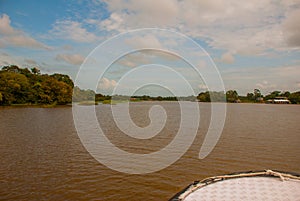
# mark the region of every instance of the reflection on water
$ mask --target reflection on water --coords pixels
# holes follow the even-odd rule
[[[168,168],[155,173],[140,175],[133,175],[116,172],[100,164],[92,158],[81,144],[76,132],[73,122],[72,111],[71,107],[59,108],[0,108],[0,152],[1,156],[0,171],[0,200],[146,200],[166,200],[192,181],[201,179],[208,176],[240,171],[263,169],[275,169],[296,172],[300,172],[300,115],[300,106],[294,105],[233,104],[229,104],[224,131],[216,147],[208,157],[202,160],[198,159],[199,151],[209,124],[210,115],[209,104],[200,103],[201,119],[198,134],[192,146],[182,158]],[[106,135],[113,144],[126,151],[136,153],[148,153],[159,150],[169,143],[177,132],[180,120],[180,109],[176,102],[159,102],[165,109],[168,116],[166,125],[161,132],[153,138],[145,140],[134,139],[120,132],[113,121],[109,105],[96,105],[98,119]],[[158,102],[138,102],[131,104],[130,113],[133,120],[137,125],[144,127],[149,124],[148,111],[150,107]]]

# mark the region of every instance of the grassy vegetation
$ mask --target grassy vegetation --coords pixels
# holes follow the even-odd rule
[[[126,100],[105,100],[101,102],[103,103],[101,104],[109,104],[114,105],[122,103],[126,103],[130,101]]]
[[[23,107],[38,108],[47,108],[66,107],[70,107],[73,105],[69,104],[65,104],[61,105],[53,103],[54,104],[35,104],[29,103],[26,103],[22,104],[18,104],[4,105],[0,105],[0,107],[7,107],[14,108]]]
[[[98,102],[92,101],[82,101],[77,104],[79,105],[87,105],[85,106],[94,105],[98,105]]]

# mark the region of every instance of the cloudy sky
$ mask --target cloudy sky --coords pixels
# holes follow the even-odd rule
[[[83,61],[99,44],[118,34],[133,30],[145,28],[158,28],[177,32],[186,35],[195,41],[209,54],[223,78],[226,90],[235,89],[241,94],[252,92],[254,88],[258,88],[265,94],[274,90],[300,91],[300,0],[255,0],[251,1],[219,0],[162,0],[120,0],[62,1],[58,0],[46,1],[20,0],[16,1],[6,0],[0,0],[0,66],[14,64],[24,67],[38,66],[45,73],[59,72],[68,74],[74,79]],[[144,51],[130,54],[114,63],[112,67],[100,81],[102,90],[107,90],[116,86],[122,74],[139,65],[158,63],[170,66],[175,66],[179,73],[185,75],[189,74],[188,79],[193,80],[193,73],[189,73],[183,61],[170,54],[154,51]],[[183,42],[171,37],[162,37],[149,33],[133,38],[134,44],[128,40],[122,45],[133,46],[140,45],[144,47],[148,45],[163,50],[171,46],[184,46]],[[156,72],[148,69],[146,74],[144,70],[134,76],[140,80],[153,79],[150,75]],[[205,90],[206,84],[201,81],[192,84],[195,93]],[[176,78],[167,73],[160,79],[169,79],[173,86],[180,88]],[[206,58],[201,58],[197,64],[200,68],[207,65]],[[146,68],[158,69],[150,65]]]

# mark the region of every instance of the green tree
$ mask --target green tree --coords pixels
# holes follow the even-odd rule
[[[258,98],[262,97],[261,93],[259,89],[254,89],[254,94],[255,100]]]
[[[39,94],[39,99],[40,103],[47,104],[63,104],[70,103],[72,100],[72,87],[64,82],[56,80],[56,79],[50,76],[49,76],[45,78],[44,79],[42,83],[41,81],[41,86],[40,88],[41,90]]]
[[[210,102],[211,101],[209,91],[205,91],[207,92],[202,92],[198,94],[197,99],[201,102]]]
[[[226,98],[227,102],[232,102],[230,103],[237,102],[239,98],[237,91],[234,90],[230,90],[226,92]]]
[[[22,103],[26,103],[27,97],[27,93],[29,88],[29,84],[28,80],[26,76],[22,74],[16,73],[12,71],[1,71],[0,74],[0,90],[2,94],[2,104],[9,105],[9,104]]]
[[[20,73],[26,76],[27,77],[31,77],[32,75],[31,71],[27,68],[23,69],[20,69]]]
[[[279,96],[280,96],[281,92],[282,91],[274,91],[269,94],[265,96],[265,100],[273,99]]]
[[[300,104],[300,91],[292,93],[291,92],[288,98],[291,102],[291,103],[296,104]]]
[[[69,76],[60,74],[49,75],[40,73],[39,69],[33,67],[30,72],[27,68],[23,69],[14,65],[9,66],[4,66],[0,72],[0,85],[1,97],[0,104],[5,105],[25,103],[44,104],[63,104],[70,103],[72,99],[72,95],[73,83]]]
[[[291,93],[288,91],[286,91],[282,93],[281,92],[280,96],[285,97],[289,98],[287,97],[289,97]]]
[[[10,72],[19,73],[21,72],[21,70],[18,66],[14,65],[9,65],[11,66],[6,66],[2,67],[2,71]]]
[[[212,91],[210,92],[209,93],[211,101],[216,102],[226,102],[226,94],[223,93],[225,92],[219,91],[221,92]]]
[[[79,87],[75,86],[73,90],[73,100],[74,102],[87,101],[95,101],[95,100],[97,101],[96,93],[92,90],[89,89],[87,90],[80,89]]]
[[[39,69],[35,67],[33,67],[32,69],[31,67],[31,72],[34,74],[39,74],[37,75],[41,74]]]
[[[67,75],[55,73],[55,74],[49,76],[55,78],[56,80],[61,81],[71,86],[72,87],[74,87],[74,84],[71,78]]]
[[[246,95],[248,101],[250,101],[250,102],[255,100],[255,97],[253,93],[247,93],[247,97]]]

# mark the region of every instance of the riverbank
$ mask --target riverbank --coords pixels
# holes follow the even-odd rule
[[[89,106],[102,104],[115,105],[123,103],[134,102],[173,102],[175,101],[171,101],[163,100],[165,101],[151,100],[133,100],[135,101],[129,100],[131,101],[125,100],[106,100],[102,101],[89,101],[75,102],[76,105],[77,104],[83,106]],[[68,103],[68,104],[61,105],[63,104],[18,104],[4,105],[0,105],[0,108],[17,108],[21,107],[38,108],[49,108],[68,107],[72,107],[72,105],[73,103]],[[257,102],[241,102],[237,103],[225,102],[228,104],[248,104],[267,105],[300,105],[298,104],[277,104],[273,103]],[[203,103],[208,104],[212,102],[205,102],[197,101],[196,102],[201,103]],[[223,102],[217,102],[220,103],[225,103]],[[196,101],[190,101],[190,102],[194,102]]]
[[[51,108],[68,107],[72,107],[72,104],[56,105],[58,104],[13,104],[9,105],[0,105],[0,108],[22,108],[26,107],[31,108]]]

